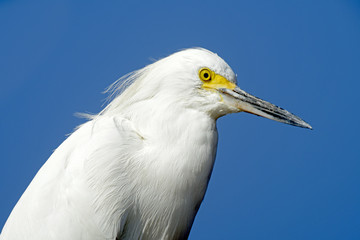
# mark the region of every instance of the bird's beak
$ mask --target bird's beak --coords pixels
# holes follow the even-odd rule
[[[310,125],[297,116],[294,115],[286,110],[279,107],[261,99],[249,94],[242,90],[238,86],[233,89],[223,88],[218,89],[222,94],[225,100],[231,101],[231,105],[235,106],[238,110],[250,113],[270,119],[280,122],[300,127],[312,129]]]

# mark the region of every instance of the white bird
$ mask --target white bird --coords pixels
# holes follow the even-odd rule
[[[244,92],[236,84],[236,75],[224,60],[217,55],[205,49],[195,48],[181,51],[171,55],[130,74],[113,84],[113,99],[101,112],[79,127],[58,147],[39,171],[14,208],[5,225],[0,236],[0,240],[17,240],[84,239],[89,240],[112,239],[141,239],[145,240],[174,239],[187,239],[196,214],[205,194],[214,163],[218,139],[217,135],[216,120],[226,114],[244,111],[285,123],[306,128],[312,128],[309,124],[287,111]]]

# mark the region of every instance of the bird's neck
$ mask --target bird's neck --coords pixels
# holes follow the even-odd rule
[[[142,111],[141,115],[138,115],[132,119],[141,136],[144,138],[145,143],[148,142],[148,146],[152,146],[156,150],[163,153],[166,152],[169,154],[161,154],[161,156],[172,156],[169,158],[161,157],[153,163],[160,164],[164,164],[169,170],[172,166],[174,171],[184,171],[180,174],[186,174],[186,170],[197,175],[203,171],[207,174],[211,170],[209,167],[214,161],[217,145],[217,132],[215,120],[206,114],[193,109],[181,107],[173,106],[166,109],[161,109],[156,107],[147,111]]]
[[[203,113],[190,109],[173,108],[166,111],[160,110],[161,114],[156,110],[143,112],[143,114],[133,118],[135,126],[144,139],[144,145],[147,149],[141,165],[142,171],[142,177],[133,180],[143,189],[138,194],[138,198],[137,202],[146,203],[144,206],[138,206],[140,212],[144,211],[153,219],[144,219],[146,225],[152,226],[153,221],[163,221],[170,224],[169,234],[185,234],[190,228],[198,208],[204,196],[211,173],[215,157],[217,144],[217,133],[215,120]],[[151,112],[151,117],[147,113]],[[145,122],[147,124],[137,124]],[[175,115],[173,111],[177,111]]]

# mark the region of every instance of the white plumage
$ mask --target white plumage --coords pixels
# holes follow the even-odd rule
[[[236,87],[236,76],[229,66],[217,55],[205,49],[187,49],[171,55],[127,76],[124,81],[131,85],[121,92],[121,83],[114,83],[114,98],[104,110],[81,126],[60,145],[39,171],[13,210],[0,235],[0,240],[83,239],[91,240],[110,239],[186,239],[189,233],[195,216],[204,196],[214,163],[217,145],[216,118],[229,113],[245,111],[297,126],[311,128],[307,123],[286,111],[250,95]]]

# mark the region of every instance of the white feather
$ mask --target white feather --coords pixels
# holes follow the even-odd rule
[[[0,240],[41,240],[80,239],[93,240],[116,239],[120,240],[139,239],[148,240],[171,239],[186,239],[198,209],[203,199],[211,173],[216,154],[217,140],[216,119],[226,114],[242,110],[300,127],[311,128],[307,123],[287,111],[253,96],[236,87],[236,76],[228,65],[217,55],[205,49],[188,49],[174,54],[130,74],[110,86],[112,100],[99,114],[89,117],[89,121],[78,128],[52,155],[39,171],[13,210],[2,231]],[[199,70],[205,67],[210,69],[214,81],[207,85],[199,79]]]
[[[200,66],[209,66],[235,82],[235,76],[226,63],[216,55],[204,49],[190,49],[172,55],[131,74],[126,77],[125,84],[132,83],[121,93],[122,85],[117,82],[112,86],[114,98],[103,111],[78,128],[66,141],[60,145],[39,171],[13,210],[2,231],[1,240],[24,239],[135,239],[186,239],[189,232],[196,213],[205,193],[215,158],[217,140],[216,119],[218,110],[224,106],[218,103],[218,96],[201,90],[197,72]]]

